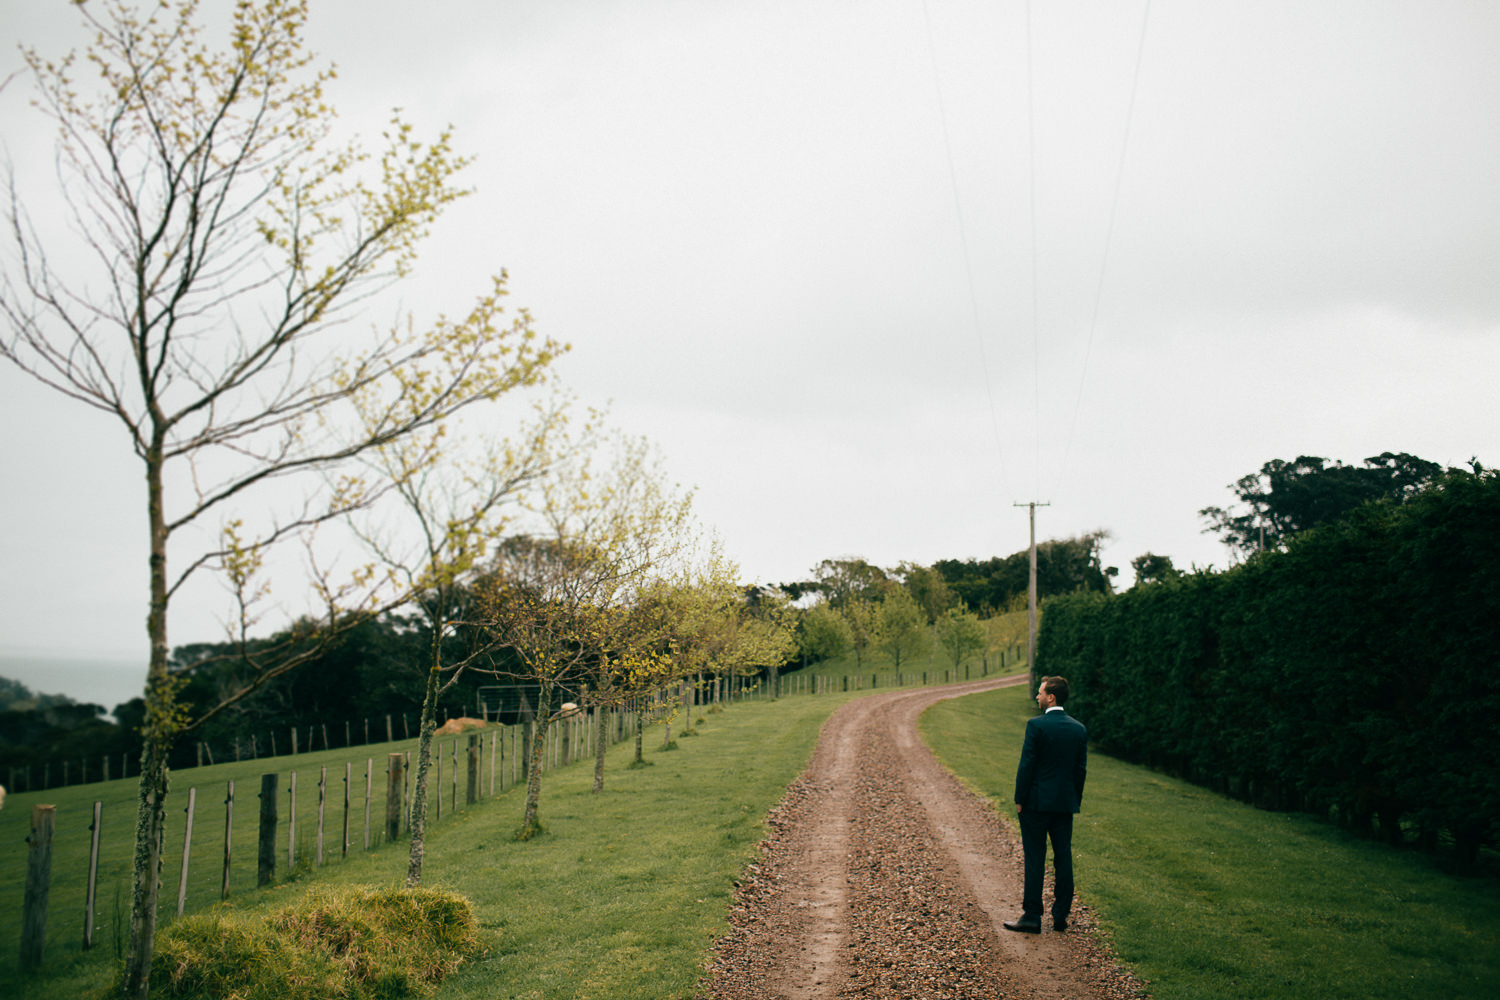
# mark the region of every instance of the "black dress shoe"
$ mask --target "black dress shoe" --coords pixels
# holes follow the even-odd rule
[[[1066,919],[1062,919],[1060,920],[1054,920],[1053,925],[1053,930],[1060,933],[1067,931],[1068,923]]]
[[[1008,930],[1018,932],[1036,934],[1041,933],[1041,924],[1039,919],[1029,919],[1022,917],[1021,920],[1004,922],[1003,926]]]

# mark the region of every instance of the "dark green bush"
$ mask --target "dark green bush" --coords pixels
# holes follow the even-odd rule
[[[1196,573],[1113,596],[1082,594],[1049,600],[1039,634],[1039,670],[1069,677],[1074,691],[1070,709],[1088,724],[1094,742],[1115,755],[1160,767],[1269,808],[1319,811],[1361,829],[1377,825],[1394,842],[1414,827],[1429,846],[1445,831],[1467,860],[1500,831],[1500,476],[1454,472],[1405,502],[1369,503],[1343,520],[1296,536],[1285,551],[1265,553],[1225,573]]]

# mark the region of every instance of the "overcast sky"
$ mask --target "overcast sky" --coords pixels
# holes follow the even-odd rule
[[[1184,566],[1229,563],[1195,512],[1233,499],[1226,486],[1268,460],[1310,454],[1354,462],[1390,449],[1449,464],[1500,458],[1500,5],[1490,2],[1111,0],[1022,3],[969,0],[434,0],[416,9],[396,0],[314,0],[309,43],[341,70],[333,95],[345,125],[373,138],[393,105],[429,134],[451,122],[477,192],[442,221],[401,301],[419,316],[464,309],[502,267],[541,331],[573,344],[561,375],[585,402],[611,405],[615,424],[655,441],[749,580],[801,579],[822,558],[857,554],[880,565],[1008,554],[1027,545],[1026,502],[1036,500],[1039,539],[1108,529],[1105,564],[1121,567],[1148,550]],[[43,390],[9,367],[1,368],[0,651],[144,656],[145,524],[140,473],[117,426]],[[26,182],[49,183],[50,135],[16,80],[0,96],[5,150]],[[5,1],[7,33],[55,54],[84,40],[67,4]],[[172,643],[215,638],[212,590],[185,603],[172,624]],[[0,51],[0,78],[19,63]]]

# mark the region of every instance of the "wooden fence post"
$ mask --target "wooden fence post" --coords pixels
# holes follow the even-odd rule
[[[316,850],[316,863],[319,868],[324,864],[324,844],[326,797],[326,776],[327,768],[324,764],[320,770],[320,778],[318,786],[318,816]]]
[[[388,755],[386,814],[386,842],[396,842],[400,836],[403,807],[404,775],[404,755],[400,753],[393,753]]]
[[[93,819],[90,827],[91,835],[90,865],[86,893],[86,906],[83,948],[88,951],[92,946],[97,893],[97,880],[101,832],[102,804],[99,800],[93,803]]]
[[[466,803],[473,806],[478,800],[479,769],[480,757],[479,736],[472,734],[468,737],[467,754],[467,770]]]
[[[221,887],[221,900],[228,899],[229,889],[232,845],[232,830],[234,806],[234,783],[231,779],[227,784],[225,804],[225,833],[223,865]]]
[[[346,762],[344,780],[343,827],[343,833],[341,857],[347,857],[350,837],[351,782],[352,778],[352,762]]]
[[[278,821],[277,811],[279,774],[263,774],[260,796],[260,807],[257,886],[265,886],[274,879],[277,829]]]
[[[367,852],[371,845],[371,803],[373,787],[373,758],[367,758],[366,777],[366,789],[364,807],[364,847]]]
[[[42,962],[50,885],[50,875],[56,806],[52,805],[37,805],[33,807],[23,908],[20,964],[23,969],[38,967]]]
[[[296,809],[297,787],[297,772],[292,770],[289,774],[289,798],[288,835],[287,849],[288,853],[288,872],[289,876],[295,871],[296,842]]]
[[[186,896],[192,833],[195,813],[196,795],[196,788],[190,786],[187,805],[185,809],[186,817],[182,858],[177,905],[177,916],[181,917],[184,913]]]

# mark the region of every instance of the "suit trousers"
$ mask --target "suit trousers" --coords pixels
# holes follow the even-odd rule
[[[1055,891],[1052,915],[1054,922],[1068,919],[1074,896],[1074,879],[1071,852],[1071,842],[1074,814],[1070,812],[1054,812],[1023,809],[1019,816],[1024,859],[1023,918],[1040,920],[1043,912],[1043,891],[1047,841],[1051,840],[1054,859]]]

